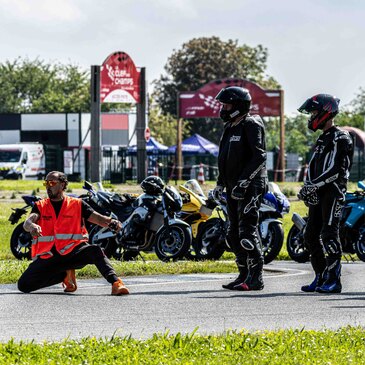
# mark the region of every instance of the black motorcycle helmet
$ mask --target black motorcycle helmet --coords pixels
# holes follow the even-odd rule
[[[162,193],[164,187],[164,183],[160,177],[156,176],[148,176],[142,181],[140,185],[144,193],[151,195],[158,195]]]
[[[234,121],[237,117],[245,115],[249,112],[251,104],[251,96],[248,90],[244,88],[236,86],[229,86],[231,87],[224,88],[218,93],[215,99],[224,104],[232,104],[232,109],[228,111],[229,110],[223,110],[223,106],[221,107],[220,114],[221,119],[225,122]]]
[[[338,114],[339,110],[339,105],[340,99],[328,94],[318,94],[306,100],[301,107],[297,108],[299,112],[308,114],[312,114],[308,120],[308,128],[314,131],[318,130],[323,128],[327,121],[333,118]]]

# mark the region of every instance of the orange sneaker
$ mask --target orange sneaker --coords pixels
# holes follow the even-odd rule
[[[129,294],[129,290],[128,289],[123,282],[119,277],[117,281],[113,283],[112,288],[111,296],[112,295],[125,295]]]
[[[65,289],[64,288],[64,292],[73,292],[77,290],[76,278],[74,269],[69,269],[71,270],[66,270],[66,275],[64,279],[62,284]]]

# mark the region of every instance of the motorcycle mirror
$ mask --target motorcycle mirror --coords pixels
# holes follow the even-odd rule
[[[92,190],[92,184],[89,182],[85,180],[83,188],[87,190]]]

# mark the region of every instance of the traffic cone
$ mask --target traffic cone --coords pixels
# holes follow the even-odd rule
[[[198,179],[198,181],[201,185],[204,184],[205,181],[204,172],[203,164],[201,162],[200,164],[198,175],[197,181]]]

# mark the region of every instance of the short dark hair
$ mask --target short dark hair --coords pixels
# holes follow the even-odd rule
[[[67,176],[65,173],[58,171],[52,171],[47,175],[52,174],[57,174],[58,176],[58,180],[63,183],[65,183],[63,191],[64,190],[66,190],[68,185],[68,181]]]
[[[67,176],[65,173],[61,172],[59,172],[59,181],[65,183],[64,189],[62,190],[66,190],[68,185],[68,181]]]

